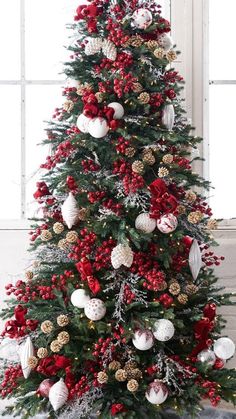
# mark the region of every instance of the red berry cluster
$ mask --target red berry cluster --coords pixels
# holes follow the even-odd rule
[[[126,284],[124,290],[124,300],[123,300],[125,304],[131,304],[136,297],[136,295],[131,291],[130,286]]]
[[[173,270],[177,272],[181,272],[182,271],[184,267],[188,266],[188,257],[180,252],[179,252],[172,256],[172,263],[171,265]]]
[[[107,80],[107,81],[100,82],[98,83],[99,91],[99,92],[104,93],[112,93],[112,90],[111,81]]]
[[[102,205],[103,205],[103,207],[111,211],[118,216],[120,216],[122,212],[123,206],[123,205],[119,203],[115,203],[112,199],[107,199],[109,200],[104,201]]]
[[[174,300],[173,299],[169,294],[165,293],[163,294],[159,297],[159,301],[163,306],[163,307],[168,309],[173,303]]]
[[[164,101],[164,100],[161,93],[154,93],[156,94],[152,94],[150,100],[150,104],[153,108],[154,106],[154,112],[156,107],[160,107]]]
[[[80,131],[76,125],[73,126],[73,124],[71,127],[66,130],[66,134],[70,136],[71,135],[76,135],[80,133]]]
[[[71,259],[77,261],[84,257],[91,254],[92,250],[97,238],[95,234],[92,232],[88,232],[87,228],[83,228],[79,233],[81,237],[77,240],[77,244],[74,246],[72,246],[72,252],[67,256]]]
[[[36,200],[40,203],[44,202],[42,201],[44,200],[40,199],[46,196],[50,196],[51,195],[49,190],[48,187],[45,182],[37,182],[36,185],[37,189],[35,193],[33,195]]]
[[[209,267],[214,265],[217,266],[218,266],[222,263],[220,262],[225,260],[226,259],[222,256],[216,256],[213,251],[205,251],[205,250],[208,250],[209,248],[209,246],[207,245],[203,245],[205,246],[201,247],[202,252],[206,252],[202,253],[202,258],[203,263],[207,266]]]
[[[34,231],[30,231],[29,233],[31,242],[32,241],[35,241],[41,234],[43,230],[47,230],[48,229],[48,225],[46,224],[42,224],[44,225],[38,226]]]
[[[103,191],[99,191],[95,192],[89,192],[88,194],[88,198],[89,202],[93,204],[102,200],[106,195],[107,194]]]
[[[137,78],[135,77],[133,77],[132,73],[127,73],[123,70],[121,70],[119,74],[120,75],[119,79],[117,76],[114,80],[114,84],[113,88],[115,93],[117,94],[118,98],[120,98],[124,95],[122,94],[129,93],[133,88],[133,84],[137,82]]]
[[[83,168],[84,173],[93,172],[95,172],[99,170],[100,168],[100,166],[91,159],[85,159],[87,160],[82,160],[81,164]]]
[[[72,389],[70,391],[70,396],[72,397],[76,396],[80,398],[81,396],[90,390],[90,386],[88,383],[88,379],[86,376],[82,376]]]
[[[68,158],[72,153],[74,150],[74,148],[69,140],[68,140],[63,143],[59,144],[59,145],[52,156],[47,156],[46,159],[46,163],[40,165],[42,166],[39,167],[49,170],[53,168],[64,159]]]
[[[62,94],[64,97],[65,95],[68,100],[73,100],[71,101],[76,102],[78,98],[77,93],[76,94],[77,90],[76,87],[65,87],[63,91],[62,90]]]
[[[106,28],[109,32],[108,39],[113,42],[116,46],[120,46],[124,44],[128,41],[129,37],[129,36],[124,33],[120,24],[111,18],[108,18],[108,22],[107,23]],[[122,9],[118,5],[113,8],[113,9],[116,15],[116,19],[120,17],[124,14],[124,9],[122,12]]]
[[[165,82],[169,84],[173,84],[175,83],[183,80],[183,77],[178,74],[178,72],[174,71],[166,71],[162,77],[162,78]]]
[[[143,252],[135,252],[134,255],[133,263],[130,269],[131,273],[136,273],[143,277],[145,277],[148,272],[153,269],[154,269],[158,270],[159,266],[157,262],[151,258],[149,252],[145,253]]]
[[[162,289],[162,285],[165,280],[165,274],[161,271],[160,271],[155,268],[146,273],[145,275],[146,281],[143,282],[143,287],[148,289],[149,290],[154,291],[158,291]]]
[[[169,88],[171,89],[166,89],[164,92],[167,98],[171,100],[173,100],[176,96],[176,94],[173,88]]]
[[[78,188],[75,180],[72,176],[67,176],[66,183],[70,191],[75,194],[77,191],[78,193]]]
[[[178,166],[187,170],[191,170],[191,165],[189,160],[183,157],[175,156],[174,157],[174,161]]]
[[[131,175],[127,175],[123,178],[123,182],[124,190],[125,194],[128,195],[134,193],[136,193],[138,190],[143,188],[145,184],[144,180],[142,176],[132,172],[132,174]]]
[[[200,379],[198,377],[197,384],[199,384],[202,389],[204,389],[204,394],[203,398],[207,399],[208,398],[210,399],[212,406],[216,407],[219,403],[221,400],[221,398],[218,394],[217,396],[218,388],[218,383],[212,381]]]
[[[101,269],[105,269],[110,267],[111,253],[113,249],[116,245],[116,241],[112,239],[108,239],[110,240],[103,241],[101,246],[97,247],[95,255],[95,261],[93,265],[93,266],[96,271],[100,271]]]
[[[109,337],[105,339],[101,338],[99,338],[97,343],[94,344],[94,349],[93,353],[92,353],[98,363],[102,366],[102,361],[101,359],[108,349],[112,351],[113,353],[115,350],[115,346],[112,342],[112,338]]]
[[[200,197],[198,197],[194,203],[194,206],[193,204],[192,209],[195,211],[199,211],[206,215],[210,217],[213,215],[212,210],[209,206],[207,202],[206,201],[202,201]]]
[[[4,372],[4,376],[2,381],[0,384],[0,393],[3,398],[7,397],[7,396],[13,392],[15,388],[19,386],[18,378],[21,378],[23,375],[22,370],[20,365],[11,365],[6,368]]]
[[[132,169],[130,164],[124,159],[122,158],[123,159],[119,159],[115,161],[114,160],[112,173],[115,174],[119,174],[121,179],[124,175],[129,174],[131,174],[132,173]]]
[[[117,143],[115,147],[117,152],[117,153],[124,154],[125,154],[126,149],[130,146],[130,143],[128,139],[127,141],[124,137],[120,137],[117,139]]]

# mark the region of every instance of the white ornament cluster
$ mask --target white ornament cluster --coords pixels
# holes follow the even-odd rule
[[[152,348],[154,344],[155,339],[161,342],[166,342],[170,340],[174,336],[175,330],[173,323],[167,319],[158,319],[154,324],[153,330],[145,329],[137,329],[134,334],[132,341],[133,345],[138,349],[142,351],[148,350]]]
[[[117,56],[117,49],[115,45],[112,41],[106,39],[104,40],[100,37],[92,37],[87,39],[87,42],[85,46],[85,54],[88,56],[94,55],[101,52],[105,55],[106,58],[112,61],[115,61]]]
[[[162,381],[158,380],[154,380],[153,382],[149,384],[148,388],[145,395],[148,401],[152,404],[158,405],[164,403],[168,396],[168,390],[166,386]]]
[[[155,229],[157,227],[159,231],[160,231],[165,234],[168,234],[172,232],[177,228],[178,222],[177,218],[172,214],[168,214],[161,216],[159,220],[156,221],[155,219],[151,218],[149,214],[147,213],[142,213],[140,214],[139,214],[135,221],[135,225],[136,229],[148,234],[148,233],[152,233]]]
[[[148,28],[152,23],[153,17],[152,19],[152,14],[149,9],[144,8],[140,8],[136,10],[135,11],[132,16],[132,25],[138,29],[144,30]]]

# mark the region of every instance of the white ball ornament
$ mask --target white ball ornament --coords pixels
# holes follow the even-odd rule
[[[153,21],[152,14],[148,9],[144,8],[139,8],[133,13],[132,18],[133,20],[133,24],[136,28],[145,30],[146,29],[152,24],[152,19]]]
[[[213,351],[209,349],[204,349],[206,350],[202,350],[197,356],[197,358],[200,362],[205,363],[206,363],[210,366],[212,366],[214,365],[216,360],[216,356],[214,352]]]
[[[127,245],[118,244],[112,251],[111,254],[111,262],[114,269],[118,269],[119,268],[123,265],[130,268],[133,262],[133,257],[134,257],[132,249]]]
[[[170,320],[166,319],[158,319],[154,324],[153,334],[156,340],[163,342],[169,341],[174,336],[175,330],[173,323]]]
[[[97,138],[101,138],[106,136],[109,130],[109,127],[105,118],[99,117],[94,117],[96,118],[90,119],[88,126],[88,132],[92,137]]]
[[[68,196],[64,202],[61,208],[62,216],[64,221],[69,229],[71,229],[74,224],[75,226],[78,220],[79,210],[77,206],[77,202],[72,193],[70,192]]]
[[[235,345],[233,341],[229,338],[225,337],[221,338],[219,338],[214,344],[214,352],[218,358],[225,360],[229,359],[234,355],[235,351]]]
[[[88,133],[88,127],[89,123],[91,120],[91,119],[87,117],[83,114],[79,115],[79,116],[77,120],[77,126],[79,130],[83,133]]]
[[[168,34],[164,33],[160,35],[158,39],[158,43],[167,53],[173,46],[173,41],[172,39]]]
[[[122,105],[120,103],[116,102],[113,102],[107,105],[107,106],[113,109],[114,109],[114,114],[113,118],[116,119],[122,119],[122,118],[124,115],[124,109]]]
[[[71,296],[71,301],[72,305],[78,308],[85,308],[86,304],[90,301],[90,297],[86,292],[84,289],[78,289],[74,291]]]
[[[135,221],[135,225],[136,229],[141,231],[145,233],[151,233],[155,230],[157,223],[155,219],[151,218],[149,214],[147,213],[141,213],[143,214],[139,214]]]
[[[63,379],[61,379],[51,387],[49,391],[49,400],[54,410],[55,411],[56,411],[62,407],[66,402],[68,398],[69,394],[68,388],[67,387]]]
[[[105,316],[106,312],[106,307],[103,301],[99,299],[93,298],[87,303],[84,309],[84,312],[86,316],[87,317],[91,320],[94,321],[98,321],[102,319]]]
[[[154,344],[154,340],[153,333],[149,330],[143,330],[139,329],[135,331],[134,336],[132,340],[133,345],[138,349],[142,351],[148,350],[152,348]]]
[[[168,396],[168,390],[164,383],[159,380],[154,380],[153,382],[149,384],[148,388],[145,395],[148,401],[152,404],[158,405],[164,403]]]
[[[172,214],[168,214],[161,216],[162,217],[158,220],[157,221],[157,226],[158,230],[165,234],[168,234],[172,232],[177,228],[178,222],[177,218]]]

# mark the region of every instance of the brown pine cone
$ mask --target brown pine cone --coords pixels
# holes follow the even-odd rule
[[[135,148],[131,147],[127,147],[125,151],[125,155],[128,157],[132,158],[135,154],[136,151]]]
[[[121,367],[121,365],[119,361],[113,360],[108,366],[109,370],[112,371],[116,371],[120,369]]]
[[[171,50],[166,53],[166,57],[169,62],[175,61],[177,57],[177,55],[175,51],[173,50]]]
[[[203,217],[203,215],[201,211],[198,210],[194,212],[190,212],[187,218],[188,218],[188,221],[192,224],[196,224],[200,223]]]
[[[44,321],[41,325],[41,328],[42,332],[46,334],[50,334],[53,330],[54,328],[53,323],[49,320]]]
[[[185,194],[185,198],[188,202],[192,203],[196,201],[197,197],[196,193],[191,190],[188,190]]]
[[[137,368],[133,369],[126,369],[127,375],[127,379],[129,380],[133,379],[140,380],[142,377],[142,371]]]
[[[42,347],[38,349],[37,352],[37,357],[41,359],[46,358],[48,355],[48,350],[46,348]]]
[[[128,391],[132,392],[136,392],[138,390],[139,386],[138,382],[134,379],[132,379],[128,381],[127,386]]]
[[[163,156],[162,160],[164,164],[170,164],[172,163],[174,158],[173,155],[169,154],[167,154]]]
[[[50,348],[52,352],[56,353],[60,352],[61,349],[63,345],[58,342],[58,340],[53,340],[50,345]]]
[[[143,38],[139,35],[133,35],[135,36],[131,36],[131,38],[129,40],[129,44],[134,47],[140,47],[143,43]]]
[[[56,222],[53,226],[53,230],[55,234],[61,234],[64,230],[64,225],[62,223],[58,222]]]
[[[191,283],[190,283],[186,285],[185,290],[186,294],[191,296],[192,295],[196,294],[198,290],[198,288],[195,284]]]
[[[70,336],[68,332],[64,331],[63,331],[59,333],[57,337],[57,341],[60,343],[58,344],[65,345],[70,341]]]
[[[41,240],[44,242],[48,241],[52,239],[52,233],[48,230],[42,230],[41,234],[40,235]]]
[[[68,100],[64,103],[63,108],[67,113],[69,113],[73,110],[74,106],[74,102],[70,100]]]
[[[153,40],[150,40],[146,42],[145,45],[146,45],[148,49],[155,50],[159,45],[157,41]]]
[[[70,321],[68,316],[66,315],[62,315],[64,314],[60,315],[57,318],[57,323],[60,327],[64,327],[68,325]]]
[[[78,219],[82,221],[85,221],[89,214],[89,210],[85,208],[81,208],[78,212]]]
[[[63,250],[67,251],[69,248],[69,244],[66,239],[61,239],[58,243],[58,247],[62,250]]]
[[[143,162],[146,163],[146,164],[151,166],[154,165],[156,160],[155,159],[154,155],[151,153],[145,153],[142,158]]]
[[[126,381],[127,377],[127,374],[125,370],[123,369],[118,369],[115,374],[115,379],[120,382],[122,382]]]
[[[180,293],[181,289],[181,288],[178,282],[173,282],[169,287],[169,292],[173,295],[178,295]]]
[[[158,47],[158,48],[155,49],[153,53],[156,58],[160,59],[164,58],[165,52],[163,48]]]
[[[25,273],[25,277],[27,281],[29,281],[33,279],[34,275],[35,274],[31,271],[26,271]]]
[[[34,356],[30,356],[32,357],[29,357],[27,363],[28,365],[31,369],[35,369],[36,368],[38,364],[38,359]]]
[[[188,300],[188,296],[185,294],[179,294],[177,298],[180,304],[184,305],[187,304]]]
[[[131,361],[127,361],[125,364],[124,368],[125,370],[128,369],[133,369],[137,368],[137,362],[132,360]]]
[[[141,93],[143,90],[143,86],[138,82],[134,83],[133,82],[132,89],[135,94],[136,93]]]
[[[148,104],[150,100],[150,96],[149,93],[145,92],[142,92],[138,97],[138,102],[139,100],[140,104]]]
[[[158,176],[161,178],[165,177],[169,175],[169,171],[168,169],[164,167],[160,167],[158,171]]]
[[[142,161],[139,161],[137,160],[133,162],[132,167],[132,171],[138,174],[143,174],[144,170],[144,165]]]
[[[108,379],[108,375],[105,373],[107,372],[102,371],[98,372],[97,379],[97,380],[100,384],[104,384],[107,383]]]
[[[76,243],[78,239],[78,233],[75,231],[71,231],[67,233],[66,236],[66,241],[70,243]]]

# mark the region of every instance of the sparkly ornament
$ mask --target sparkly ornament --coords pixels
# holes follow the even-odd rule
[[[165,53],[164,49],[162,48],[156,48],[153,53],[156,58],[161,59],[164,57]]]
[[[115,61],[117,56],[117,50],[115,45],[112,41],[108,40],[104,40],[103,43],[102,47],[102,51],[106,58],[107,58],[112,61]]]
[[[156,161],[154,155],[151,153],[145,153],[142,158],[143,162],[147,164],[148,165],[152,166],[154,165]]]
[[[88,127],[89,123],[91,120],[91,119],[87,117],[83,114],[81,114],[77,119],[77,123],[76,123],[79,130],[83,133],[88,133]]]
[[[51,387],[49,391],[49,400],[54,410],[55,411],[56,411],[62,407],[66,402],[68,398],[69,392],[67,387],[65,384],[63,379],[61,379]]]
[[[224,360],[228,360],[229,359],[234,355],[235,351],[235,345],[233,341],[229,338],[226,337],[220,338],[214,342],[214,352],[218,358],[220,358]]]
[[[46,242],[52,239],[52,233],[50,231],[46,230],[42,230],[41,234],[40,235],[41,240],[44,242]]]
[[[202,350],[197,356],[198,361],[203,362],[201,363],[206,363],[207,365],[212,366],[214,365],[216,360],[216,356],[214,352],[213,351],[209,349],[204,349],[206,350]]]
[[[122,105],[120,103],[116,102],[113,102],[107,105],[107,106],[113,109],[114,111],[113,119],[122,119],[122,118],[124,115],[124,109]]]
[[[64,225],[62,223],[58,222],[56,222],[53,226],[53,230],[55,234],[61,234],[64,230]]]
[[[64,331],[63,331],[59,333],[57,337],[57,341],[62,345],[66,345],[70,340],[70,336],[68,332]]]
[[[98,37],[94,38],[89,38],[85,46],[85,54],[88,56],[96,54],[100,52],[102,48],[103,41],[102,38]]]
[[[19,354],[22,371],[25,379],[27,379],[29,376],[32,369],[29,365],[28,362],[29,358],[33,357],[34,353],[34,350],[32,342],[30,338],[31,337],[27,337],[25,341],[20,345],[19,350]]]
[[[192,295],[196,294],[197,293],[199,288],[195,284],[191,283],[190,283],[186,285],[185,290],[186,294],[191,296]]]
[[[176,295],[175,296],[179,294],[181,290],[180,286],[178,282],[172,282],[169,287],[169,291],[172,295]]]
[[[132,16],[133,21],[132,23],[136,28],[144,30],[148,28],[152,23],[152,14],[148,9],[144,8],[140,8],[136,10],[135,11]]]
[[[158,44],[167,52],[173,47],[173,43],[172,39],[168,34],[165,33],[161,34],[158,38]]]
[[[60,327],[64,327],[68,325],[70,321],[68,316],[66,315],[62,315],[64,314],[60,315],[57,318],[57,323]]]
[[[90,297],[84,289],[77,289],[72,293],[71,297],[71,301],[72,305],[78,308],[85,308],[86,304],[90,301]]]
[[[136,381],[138,380],[132,379],[128,381],[127,386],[128,391],[132,392],[136,392],[138,390],[139,386],[138,382]]]
[[[174,106],[171,104],[167,104],[169,105],[165,105],[163,110],[162,117],[162,123],[168,130],[172,130],[174,125],[175,119],[175,113]]]
[[[53,331],[54,327],[52,322],[48,320],[44,321],[41,325],[41,328],[42,332],[46,334],[50,334]]]
[[[43,359],[47,357],[48,355],[48,350],[46,348],[42,347],[38,349],[37,352],[37,357],[41,359]]]
[[[139,174],[143,174],[144,170],[144,165],[142,161],[139,161],[137,160],[133,162],[132,167],[132,171],[135,173]]]
[[[91,136],[98,139],[106,136],[109,130],[109,127],[107,123],[106,119],[105,119],[101,117],[95,117],[97,118],[90,119],[88,126],[88,131]]]
[[[196,224],[200,223],[203,217],[203,215],[201,211],[193,211],[195,212],[190,212],[187,218],[188,218],[188,221],[192,224]]]
[[[107,372],[101,371],[99,373],[98,371],[97,379],[98,383],[103,384],[107,383],[108,381],[108,375],[105,373]]]
[[[154,324],[153,334],[155,338],[159,341],[164,342],[169,341],[174,336],[175,330],[173,323],[169,320],[165,319],[158,319]]]
[[[27,281],[29,281],[33,279],[34,275],[35,274],[31,271],[26,271],[25,273],[25,277]]]
[[[40,384],[38,388],[37,393],[39,393],[41,397],[49,397],[49,392],[51,388],[54,384],[54,382],[50,379],[44,379]]]
[[[84,312],[87,318],[93,321],[98,321],[102,319],[105,316],[106,312],[106,307],[103,301],[99,299],[95,298],[93,298],[87,303],[84,309]]]
[[[78,233],[75,231],[71,231],[67,233],[66,238],[67,242],[72,243],[76,243],[78,238]]]
[[[149,384],[148,388],[145,395],[147,399],[151,404],[155,404],[158,405],[164,403],[168,396],[168,390],[164,383],[158,380],[154,380],[153,382]]]
[[[148,104],[150,100],[150,96],[149,93],[145,92],[143,92],[137,97],[139,98],[137,98],[140,103],[143,104]]]
[[[78,211],[77,202],[72,193],[70,192],[68,196],[64,202],[61,208],[62,216],[68,228],[71,229],[73,225],[77,224],[78,218]]]
[[[155,230],[156,226],[156,220],[150,217],[151,216],[147,213],[141,213],[143,214],[139,214],[135,221],[135,225],[136,229],[141,231],[145,233],[151,233]]]
[[[196,239],[195,238],[192,242],[192,243],[189,254],[189,264],[193,279],[196,280],[202,266],[202,261],[201,252],[200,248]]]
[[[146,329],[139,329],[135,331],[134,336],[132,340],[133,345],[138,349],[143,351],[148,350],[152,348],[154,344],[154,339],[153,334],[150,330]]]
[[[127,374],[125,370],[123,369],[118,369],[115,374],[115,379],[120,382],[122,382],[126,381],[127,377]]]
[[[158,230],[165,234],[168,234],[172,232],[177,228],[178,222],[177,218],[172,214],[168,214],[161,216],[162,217],[158,220],[157,221],[157,226]]]
[[[57,353],[61,351],[59,350],[61,350],[63,345],[57,340],[53,340],[50,345],[50,348],[53,353]]]
[[[112,250],[111,257],[111,262],[114,269],[118,269],[119,268],[123,265],[130,268],[133,262],[133,253],[131,249],[128,245],[125,245],[119,244]]]

